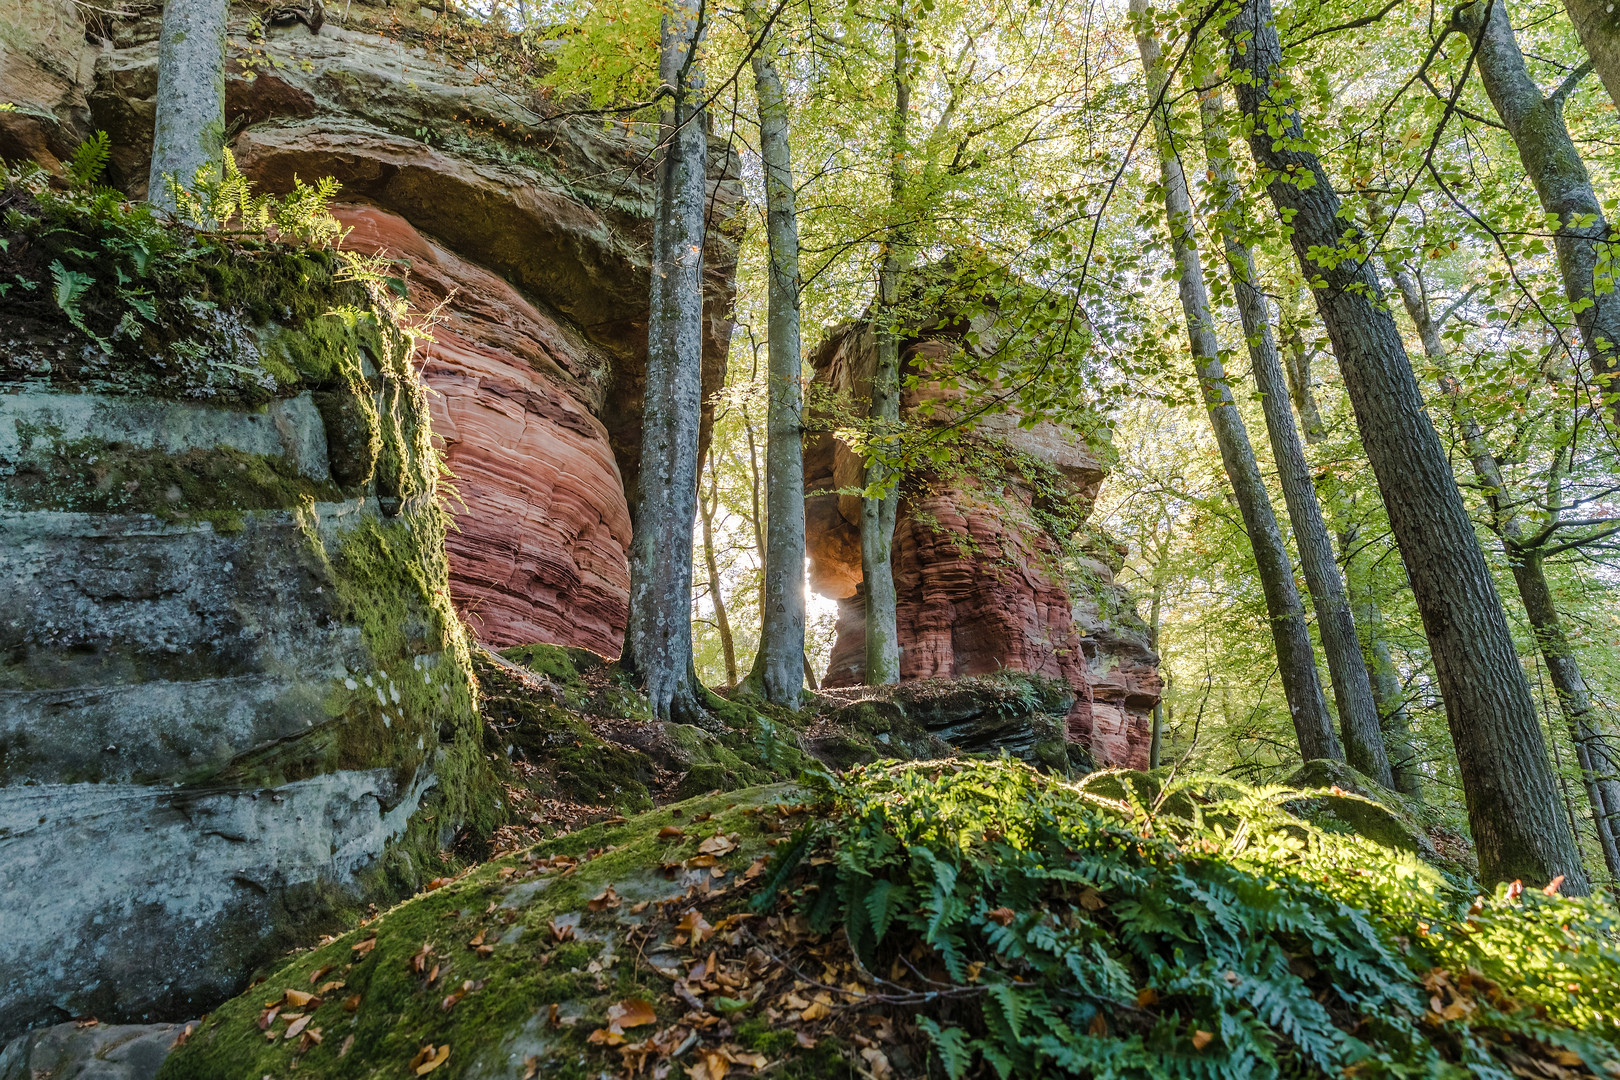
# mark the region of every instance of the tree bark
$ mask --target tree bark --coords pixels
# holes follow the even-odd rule
[[[1148,0],[1131,0],[1131,10],[1137,21],[1137,37],[1151,101],[1159,102],[1154,119],[1167,219],[1179,275],[1179,291],[1199,383],[1222,459],[1252,546],[1270,618],[1282,686],[1304,760],[1345,757],[1328,715],[1305,616],[1293,575],[1292,566],[1244,424],[1227,381],[1220,356],[1193,228],[1190,199],[1184,174],[1174,146],[1163,96],[1166,79],[1160,46],[1148,26]]]
[[[1290,407],[1290,394],[1271,327],[1266,298],[1260,290],[1252,252],[1239,238],[1236,218],[1241,190],[1232,161],[1223,113],[1223,92],[1217,87],[1200,95],[1200,117],[1207,162],[1213,182],[1226,262],[1263,407],[1268,435],[1329,670],[1346,762],[1386,788],[1393,782],[1370,679],[1362,657],[1357,628]]]
[[[707,720],[693,667],[691,626],[692,538],[697,493],[702,351],[702,277],[707,178],[707,130],[703,107],[703,76],[695,54],[702,39],[701,0],[675,0],[661,22],[660,78],[675,90],[663,112],[657,166],[646,387],[635,526],[630,553],[631,583],[623,667],[635,674],[656,716],[698,724]]]
[[[1606,265],[1600,269],[1600,250],[1608,244],[1609,230],[1586,168],[1564,124],[1562,95],[1545,96],[1530,77],[1510,23],[1505,0],[1478,0],[1458,10],[1457,21],[1478,47],[1477,59],[1482,84],[1513,140],[1544,211],[1560,221],[1554,239],[1560,273],[1587,351],[1593,379],[1604,396],[1616,396],[1610,403],[1612,416],[1620,423],[1620,386],[1615,379],[1620,370],[1620,295],[1604,277],[1613,273]]]
[[[770,254],[767,291],[768,381],[766,472],[766,527],[760,644],[749,679],[770,703],[797,708],[804,693],[806,616],[805,577],[806,540],[803,490],[799,239],[790,149],[788,107],[769,38],[758,43],[752,58],[760,116],[760,146],[765,181],[767,238]],[[755,5],[746,6],[750,34],[768,33]]]
[[[228,0],[165,0],[161,16],[156,107],[147,199],[154,206],[171,213],[177,208],[169,181],[189,190],[200,168],[211,166],[217,171],[223,159],[225,128],[225,65]]]
[[[899,415],[900,332],[898,307],[900,279],[905,265],[900,249],[904,240],[900,224],[891,222],[879,272],[878,299],[874,313],[876,355],[872,381],[870,417],[879,447],[876,455],[864,470],[866,488],[882,490],[882,496],[863,498],[860,529],[865,603],[865,681],[869,686],[899,682],[897,599],[892,569],[892,542],[899,500],[899,477],[885,458],[894,449],[885,441],[897,431]],[[903,16],[898,7],[892,16],[894,113],[891,120],[890,211],[897,214],[904,191],[906,130],[910,107],[909,40]]]
[[[1564,0],[1564,5],[1583,47],[1616,107],[1620,111],[1620,12],[1610,0]]]
[[[718,481],[711,453],[709,496],[704,496],[700,491],[699,500],[701,531],[711,602],[715,611],[717,630],[720,636],[728,686],[738,683],[738,669],[734,640],[722,591],[718,562],[713,539],[713,519],[718,508]]]
[[[1615,833],[1615,817],[1620,814],[1620,769],[1608,739],[1598,728],[1582,673],[1565,638],[1546,578],[1540,549],[1525,546],[1523,523],[1505,499],[1506,489],[1499,467],[1453,376],[1443,373],[1439,388],[1450,399],[1473,471],[1492,511],[1492,529],[1501,538],[1522,602],[1555,689],[1556,696],[1576,750],[1597,833],[1611,877],[1620,882],[1620,846]],[[1448,352],[1421,283],[1405,265],[1385,257],[1384,264],[1420,337],[1426,355],[1445,373]],[[1388,218],[1375,198],[1367,200],[1372,223],[1382,231]]]
[[[1173,530],[1168,527],[1156,547],[1151,584],[1152,591],[1148,629],[1148,647],[1157,655],[1159,651],[1163,607],[1168,577],[1168,563]],[[1157,769],[1161,763],[1164,716],[1164,706],[1162,698],[1153,705],[1149,757],[1149,769]]]
[[[1290,227],[1290,239],[1340,363],[1363,443],[1373,468],[1426,630],[1451,732],[1482,874],[1487,883],[1516,879],[1540,884],[1564,874],[1566,892],[1585,894],[1589,886],[1572,834],[1558,811],[1557,787],[1525,674],[1519,663],[1502,607],[1440,441],[1427,415],[1403,344],[1371,266],[1361,258],[1333,258],[1344,242],[1340,201],[1315,154],[1308,150],[1293,101],[1272,99],[1272,86],[1283,56],[1268,0],[1244,0],[1222,30],[1232,47],[1231,64],[1241,110],[1253,123],[1249,145],[1279,214]]]

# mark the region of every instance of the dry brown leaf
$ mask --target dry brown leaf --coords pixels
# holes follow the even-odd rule
[[[468,948],[476,948],[484,944],[487,929],[480,929],[477,935],[467,943]]]
[[[424,892],[431,892],[451,883],[454,879],[450,877],[436,877],[427,882],[423,889]]]
[[[800,1020],[804,1022],[813,1022],[824,1018],[829,1015],[831,1011],[827,1004],[819,1000],[811,1002],[800,1014]]]
[[[615,1046],[624,1043],[626,1039],[622,1032],[606,1028],[599,1028],[592,1031],[587,1038],[588,1043],[600,1045]]]
[[[730,1070],[731,1063],[724,1054],[717,1050],[701,1048],[698,1052],[698,1059],[695,1064],[687,1066],[688,1080],[722,1080]]]
[[[312,1018],[312,1014],[307,1014],[301,1016],[290,1024],[285,1033],[284,1038],[290,1040],[294,1038],[304,1031]]]
[[[766,856],[758,856],[745,871],[743,877],[749,881],[760,876],[764,873],[767,861]]]
[[[411,1060],[408,1067],[414,1075],[421,1076],[431,1073],[446,1061],[450,1053],[450,1047],[447,1043],[440,1046],[436,1049],[429,1043],[423,1047]]]
[[[565,942],[574,938],[575,934],[574,927],[567,924],[560,923],[556,917],[550,920],[548,928],[553,940],[558,943]]]
[[[1105,1037],[1108,1033],[1108,1027],[1106,1019],[1102,1013],[1098,1012],[1093,1017],[1088,1026],[1088,1034],[1093,1037]]]
[[[861,1057],[866,1061],[868,1068],[876,1080],[884,1080],[892,1075],[892,1067],[886,1055],[874,1046],[860,1050]]]
[[[696,908],[690,908],[676,928],[678,934],[689,936],[693,945],[701,944],[705,937],[713,933],[713,928]]]
[[[796,1042],[801,1048],[808,1049],[814,1049],[819,1041],[815,1037],[800,1029],[796,1034]]]
[[[609,1027],[620,1030],[652,1024],[658,1020],[651,1004],[644,999],[626,999],[609,1007],[607,1014]]]
[[[275,1021],[279,1012],[279,1008],[275,1007],[271,1007],[264,1010],[261,1014],[258,1021],[258,1027],[262,1030],[267,1030]]]
[[[355,1037],[353,1033],[347,1035],[341,1045],[337,1056],[340,1058],[345,1057],[352,1047]]]
[[[421,948],[410,960],[410,969],[414,972],[419,974],[424,972],[432,955],[430,944],[425,942]]]
[[[311,973],[307,984],[313,986],[334,969],[335,965],[329,963],[320,967]]]
[[[610,883],[602,892],[590,899],[587,906],[592,912],[608,909],[614,909],[620,906],[621,899]]]
[[[344,980],[330,980],[320,985],[317,989],[318,994],[323,997],[347,986]]]
[[[285,993],[284,998],[285,1003],[296,1008],[301,1008],[307,1005],[315,999],[315,995],[292,989],[288,989]]]
[[[1147,986],[1142,988],[1137,992],[1136,1001],[1139,1008],[1147,1008],[1156,1004],[1159,1000],[1159,996],[1155,988]]]
[[[525,1071],[522,1076],[521,1080],[534,1080],[538,1073],[540,1065],[540,1059],[538,1055],[530,1055],[525,1060]]]
[[[1080,906],[1089,911],[1096,911],[1106,907],[1106,902],[1098,891],[1093,888],[1087,887],[1082,893],[1079,899]]]
[[[353,952],[353,959],[357,961],[361,960],[373,950],[377,943],[377,937],[371,937],[356,943],[351,947]]]
[[[658,834],[658,839],[665,840],[684,838],[685,834],[684,830],[676,826],[668,825],[661,828]]]
[[[764,1068],[769,1062],[765,1055],[755,1052],[748,1052],[730,1045],[721,1048],[733,1064],[742,1065],[757,1071]]]
[[[1213,1041],[1214,1037],[1213,1033],[1200,1029],[1194,1031],[1191,1041],[1195,1050],[1201,1051]]]
[[[345,1000],[342,1005],[345,1012],[353,1013],[357,1011],[361,1002],[361,994],[356,993]]]
[[[728,836],[718,833],[701,842],[697,851],[703,854],[716,855],[725,855],[737,849],[737,843]]]
[[[1004,926],[1010,925],[1017,914],[1010,908],[1003,906],[992,910],[987,913],[988,918]]]

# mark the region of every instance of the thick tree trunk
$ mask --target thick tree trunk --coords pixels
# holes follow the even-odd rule
[[[218,167],[223,158],[225,127],[225,61],[228,0],[165,0],[161,17],[155,121],[147,199],[152,205],[171,212],[177,209],[169,181],[189,190],[199,169],[208,166]]]
[[[1510,23],[1505,0],[1479,0],[1458,10],[1458,22],[1478,45],[1477,57],[1481,80],[1497,112],[1508,129],[1545,212],[1561,222],[1554,239],[1560,273],[1586,348],[1594,382],[1607,395],[1620,395],[1620,293],[1609,287],[1598,289],[1600,273],[1600,251],[1607,243],[1609,230],[1586,168],[1564,124],[1562,96],[1545,97],[1529,74]],[[1612,415],[1620,422],[1620,399],[1612,401]]]
[[[1206,158],[1218,201],[1217,211],[1228,269],[1260,396],[1272,451],[1328,665],[1347,763],[1387,788],[1393,781],[1370,679],[1362,657],[1356,625],[1290,407],[1290,394],[1272,331],[1265,295],[1259,289],[1253,255],[1238,237],[1237,204],[1242,191],[1233,166],[1223,113],[1223,93],[1218,87],[1200,95],[1200,115]]]
[[[1620,111],[1620,12],[1610,0],[1564,0],[1564,6],[1576,30],[1583,47],[1616,107]]]
[[[718,562],[713,539],[713,521],[719,502],[716,477],[711,456],[710,469],[710,493],[706,498],[700,491],[699,504],[702,538],[709,591],[716,618],[716,625],[721,641],[727,685],[735,685],[738,681],[738,669],[734,640],[722,591]]]
[[[1590,888],[1573,837],[1558,811],[1558,791],[1526,677],[1520,666],[1502,607],[1438,436],[1429,420],[1398,330],[1385,305],[1373,268],[1363,259],[1321,257],[1344,244],[1340,201],[1314,153],[1309,151],[1292,101],[1273,101],[1270,91],[1283,55],[1268,0],[1245,0],[1225,27],[1240,108],[1254,122],[1249,144],[1279,213],[1291,225],[1290,240],[1332,342],[1427,634],[1448,718],[1483,878],[1490,883],[1517,878],[1539,884],[1564,874],[1566,892],[1585,894]]]
[[[1159,651],[1163,606],[1166,590],[1170,547],[1173,533],[1168,527],[1156,548],[1151,583],[1152,590],[1148,631],[1148,645],[1157,656]],[[1149,758],[1150,769],[1159,767],[1161,760],[1164,717],[1164,704],[1162,699],[1155,702],[1152,713]]]
[[[788,108],[769,39],[761,42],[752,57],[760,115],[760,144],[766,194],[766,220],[770,262],[768,278],[768,393],[766,468],[766,527],[760,645],[749,679],[771,703],[798,708],[804,691],[806,614],[805,579],[806,542],[803,488],[799,246],[795,194],[788,138]],[[747,10],[750,33],[767,34],[757,9],[750,3]]]
[[[1162,101],[1165,79],[1161,48],[1146,24],[1147,0],[1131,0],[1131,10],[1138,20],[1138,42],[1151,100],[1161,101],[1154,120],[1168,224],[1179,274],[1179,291],[1200,386],[1222,459],[1254,552],[1271,624],[1281,681],[1303,759],[1345,759],[1327,712],[1303,607],[1294,580],[1292,566],[1244,424],[1228,384],[1220,356],[1193,228],[1190,199]]]
[[[1493,529],[1501,538],[1523,604],[1555,688],[1556,696],[1575,745],[1598,836],[1611,877],[1620,882],[1620,847],[1615,834],[1615,817],[1620,814],[1620,773],[1610,744],[1599,732],[1579,666],[1568,645],[1552,600],[1539,550],[1526,550],[1522,543],[1524,530],[1516,512],[1505,502],[1505,485],[1498,465],[1455,380],[1448,373],[1441,378],[1441,390],[1450,399],[1476,479],[1493,511]],[[1446,371],[1447,349],[1423,289],[1408,267],[1387,257],[1383,262],[1422,341],[1426,356]],[[1382,229],[1388,219],[1376,200],[1368,199],[1369,213],[1375,227]]]
[[[660,76],[676,92],[664,111],[661,126],[653,241],[647,372],[640,468],[630,560],[631,584],[623,666],[636,675],[656,716],[688,722],[706,721],[693,668],[690,612],[692,579],[692,533],[696,508],[702,353],[702,275],[707,173],[707,129],[702,107],[703,77],[693,54],[701,42],[700,0],[675,0],[662,23]]]
[[[862,499],[861,543],[865,606],[865,681],[869,686],[899,682],[897,600],[892,569],[892,542],[899,500],[899,475],[882,459],[893,447],[880,446],[879,457],[866,467],[865,486],[884,489],[884,495]],[[874,437],[881,439],[897,431],[899,414],[900,327],[898,307],[900,280],[905,264],[900,249],[903,239],[900,225],[891,223],[879,272],[878,299],[874,312],[876,343],[870,411]],[[904,189],[906,128],[910,108],[909,41],[903,17],[898,10],[892,15],[894,112],[891,123],[891,211],[897,211]]]

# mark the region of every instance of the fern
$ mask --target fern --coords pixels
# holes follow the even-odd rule
[[[89,192],[101,176],[110,158],[111,144],[107,132],[98,130],[95,134],[77,147],[67,165],[67,177],[73,190]]]

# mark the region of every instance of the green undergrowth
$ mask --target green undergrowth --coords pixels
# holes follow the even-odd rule
[[[1620,965],[1614,909],[1605,903],[1505,888],[1481,898],[1401,849],[1309,826],[1283,809],[1303,793],[1192,779],[1156,786],[1108,772],[1075,784],[1010,761],[962,760],[860,767],[842,777],[710,796],[581,830],[484,866],[270,972],[264,982],[214,1012],[165,1065],[159,1080],[213,1080],[219,1076],[364,1078],[407,1075],[428,1047],[440,1077],[523,1075],[572,1078],[631,1075],[646,1066],[675,1077],[722,1052],[778,1075],[809,1079],[865,1072],[924,1077],[1612,1076],[1620,1065]],[[615,1003],[644,1001],[654,1015],[620,1038],[605,1030]],[[722,931],[696,943],[682,935],[694,911]],[[289,1007],[286,991],[321,994],[316,1005]],[[730,981],[705,982],[706,953]],[[292,1034],[276,1006],[308,1021]]]
[[[808,907],[813,930],[843,926],[872,971],[886,970],[896,953],[921,940],[937,960],[934,985],[972,1004],[925,1021],[945,1073],[956,1079],[986,1067],[999,1076],[1171,1077],[1615,1075],[1620,1066],[1620,956],[1615,909],[1605,902],[1503,888],[1478,898],[1413,855],[1355,835],[1320,831],[1285,811],[1300,793],[1183,779],[1144,797],[1142,786],[1104,773],[1078,785],[1052,780],[1011,762],[962,762],[857,769],[839,783],[840,818],[821,841],[833,857],[813,874],[818,889]],[[1519,1072],[1539,1063],[1586,1072]]]

